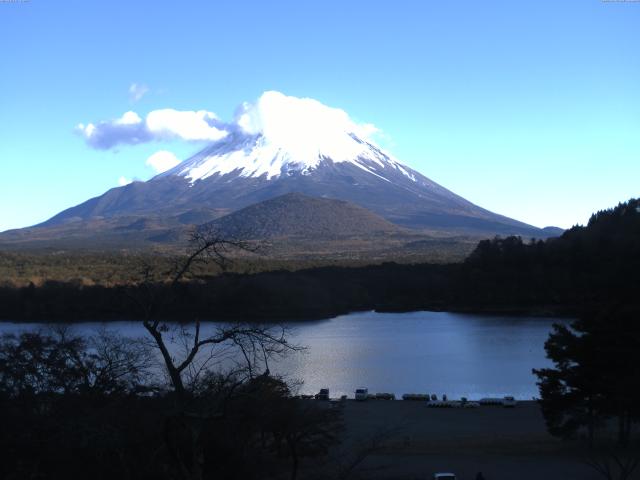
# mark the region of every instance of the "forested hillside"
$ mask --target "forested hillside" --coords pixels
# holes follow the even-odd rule
[[[175,299],[160,313],[167,318],[189,321],[196,316],[209,319],[241,318],[245,319],[318,318],[359,310],[373,309],[387,311],[430,309],[576,315],[606,303],[636,304],[640,281],[640,201],[636,199],[593,215],[587,226],[573,228],[554,240],[524,242],[520,237],[497,238],[481,242],[464,263],[443,265],[385,263],[378,265],[355,267],[328,267],[249,273],[227,273],[215,276],[197,277],[173,287],[159,282],[152,283],[159,295],[171,295]],[[45,281],[41,286],[19,288],[7,287],[0,289],[0,316],[5,319],[41,321],[77,321],[90,319],[133,318],[140,314],[131,299],[150,286],[142,282],[119,286],[87,285]]]

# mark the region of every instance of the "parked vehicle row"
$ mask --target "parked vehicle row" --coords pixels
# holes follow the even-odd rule
[[[484,398],[478,401],[469,401],[465,396],[458,400],[449,400],[446,395],[442,395],[441,400],[434,394],[428,394],[408,393],[401,396],[402,400],[407,401],[420,401],[427,402],[430,407],[439,408],[476,408],[482,405],[496,405],[511,408],[517,406],[517,400],[512,396],[507,396],[500,398]],[[355,390],[354,397],[356,401],[376,400],[397,400],[394,393],[381,392],[377,393],[369,393],[368,388],[363,387]],[[301,395],[300,398],[307,399],[313,398],[317,400],[330,401],[330,390],[327,388],[322,388],[316,395]],[[343,401],[347,399],[347,395],[342,395],[340,399]]]

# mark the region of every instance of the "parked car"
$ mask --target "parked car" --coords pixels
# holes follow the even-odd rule
[[[402,399],[408,401],[427,401],[427,403],[430,399],[430,395],[428,394],[424,394],[408,393],[402,395]]]
[[[318,400],[329,400],[329,389],[327,388],[323,388],[321,389],[320,389],[319,393],[315,395],[315,399]]]
[[[503,399],[502,403],[503,407],[508,408],[512,408],[516,406],[517,402],[513,396],[505,396]]]
[[[494,405],[498,406],[503,405],[504,401],[504,398],[494,397],[487,397],[479,400],[479,403],[484,406],[494,406]]]
[[[433,477],[433,480],[456,480],[456,475],[452,473],[435,473]]]
[[[395,400],[395,395],[394,393],[380,392],[382,393],[377,393],[375,394],[375,398],[381,400]]]
[[[362,401],[367,400],[368,396],[369,396],[367,388],[357,388],[355,392],[355,400]]]

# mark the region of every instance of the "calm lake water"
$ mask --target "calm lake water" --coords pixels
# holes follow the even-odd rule
[[[332,319],[287,324],[292,330],[292,341],[308,347],[307,352],[295,354],[272,365],[270,370],[288,378],[304,380],[300,393],[315,393],[322,387],[330,388],[332,397],[344,394],[352,396],[356,387],[368,387],[370,392],[419,393],[447,394],[451,398],[513,395],[521,400],[539,396],[531,369],[551,365],[545,357],[544,344],[554,322],[567,322],[555,319],[462,314],[441,312],[382,313],[366,312],[340,316]],[[73,326],[76,331],[92,335],[101,328],[113,329],[132,337],[144,336],[146,332],[138,322],[95,323],[87,322]],[[43,324],[0,323],[0,333],[18,332],[22,330],[46,328]],[[215,328],[216,323],[209,323],[202,330]]]

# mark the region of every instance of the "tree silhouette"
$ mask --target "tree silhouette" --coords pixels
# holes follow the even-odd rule
[[[624,448],[629,444],[632,424],[640,418],[640,365],[637,358],[640,347],[640,315],[637,307],[621,306],[612,306],[597,313],[588,314],[568,327],[556,324],[553,331],[545,345],[546,354],[554,363],[555,367],[533,371],[538,378],[541,397],[540,403],[550,433],[563,437],[573,436],[585,427],[588,434],[589,444],[593,446],[596,430],[609,418],[615,418],[617,422],[617,444]]]
[[[261,367],[267,371],[269,359],[302,349],[287,341],[288,330],[284,327],[267,327],[255,323],[251,324],[235,323],[218,326],[213,333],[203,336],[201,332],[201,322],[199,317],[182,319],[185,322],[194,321],[192,330],[184,326],[179,330],[184,352],[180,358],[170,351],[168,336],[169,327],[158,314],[161,309],[175,298],[176,293],[184,280],[194,280],[194,265],[213,261],[224,271],[229,265],[229,254],[234,250],[255,250],[243,240],[222,238],[213,228],[199,228],[193,232],[190,243],[191,248],[186,257],[177,261],[171,270],[164,273],[165,281],[160,284],[153,280],[158,276],[151,265],[145,264],[142,270],[141,288],[137,290],[138,295],[132,297],[143,313],[142,324],[153,340],[161,355],[174,391],[178,396],[184,396],[186,392],[184,375],[188,372],[201,371],[202,368],[195,366],[199,355],[206,349],[205,356],[210,359],[216,356],[216,348],[223,349],[227,346],[233,346],[245,361],[244,368],[250,378],[255,375],[256,369]]]

